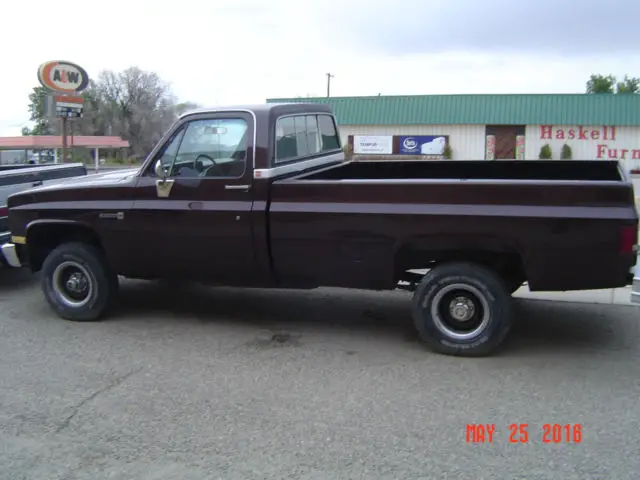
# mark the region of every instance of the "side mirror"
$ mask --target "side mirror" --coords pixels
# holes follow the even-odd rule
[[[162,162],[160,158],[155,164],[154,168],[154,172],[156,176],[156,177],[160,178],[164,180],[166,178],[167,174],[167,173],[162,164]]]

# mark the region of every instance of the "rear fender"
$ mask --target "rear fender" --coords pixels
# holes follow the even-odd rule
[[[480,263],[500,272],[506,269],[515,269],[524,276],[526,271],[526,258],[522,247],[516,239],[484,235],[446,235],[418,236],[404,239],[396,244],[394,255],[395,272],[396,276],[401,276],[408,270],[416,270],[433,268],[436,264],[448,261],[466,261]]]

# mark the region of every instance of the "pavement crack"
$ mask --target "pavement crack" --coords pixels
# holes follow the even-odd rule
[[[79,412],[82,407],[99,396],[117,387],[130,377],[140,372],[144,368],[142,367],[137,369],[119,377],[104,387],[95,391],[71,407],[71,412],[61,423],[54,432],[59,433],[68,427],[73,419]]]

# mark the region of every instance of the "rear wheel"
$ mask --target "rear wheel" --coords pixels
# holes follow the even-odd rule
[[[88,244],[74,242],[61,245],[51,251],[44,261],[42,269],[42,289],[46,299],[53,310],[62,318],[74,321],[92,321],[97,320],[104,315],[113,302],[118,290],[118,277],[110,271],[105,258],[101,250]]]
[[[428,272],[421,281],[414,295],[413,314],[414,323],[422,341],[435,351],[444,354],[462,356],[482,356],[491,354],[500,346],[510,329],[512,321],[510,289],[497,274],[483,266],[466,263],[446,263],[438,266]]]

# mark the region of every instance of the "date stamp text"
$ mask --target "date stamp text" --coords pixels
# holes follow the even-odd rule
[[[583,433],[581,424],[562,424],[552,423],[544,424],[536,431],[527,424],[519,424],[513,423],[508,425],[507,432],[507,442],[514,444],[523,444],[530,443],[532,436],[538,437],[537,433],[539,433],[541,438],[541,443],[548,444],[556,444],[567,443],[577,444],[582,442]],[[496,424],[467,424],[465,435],[467,443],[493,443],[496,439],[499,433],[496,428]]]

